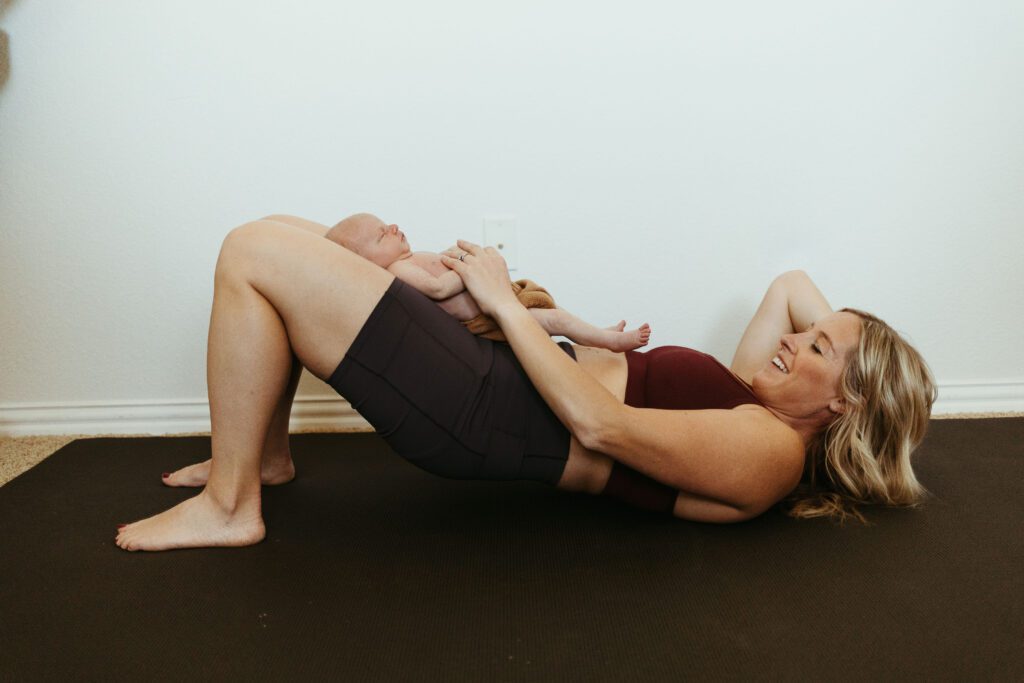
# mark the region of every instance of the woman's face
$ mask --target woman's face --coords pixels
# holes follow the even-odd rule
[[[810,418],[821,417],[825,423],[846,408],[840,394],[840,385],[849,355],[855,351],[859,341],[861,321],[857,315],[847,312],[837,312],[821,318],[804,331],[782,336],[777,354],[786,368],[785,372],[771,361],[753,376],[752,382],[755,392],[766,404],[795,418]]]

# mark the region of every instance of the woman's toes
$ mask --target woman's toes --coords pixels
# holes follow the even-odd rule
[[[172,487],[197,487],[204,486],[209,476],[210,466],[210,460],[194,464],[180,469],[172,473],[164,473],[162,476],[162,484]]]
[[[127,527],[120,531],[116,542],[119,547],[125,550],[134,550],[132,545],[135,535],[135,533]]]

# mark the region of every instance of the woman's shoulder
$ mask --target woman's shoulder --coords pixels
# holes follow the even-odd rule
[[[732,411],[736,411],[750,415],[749,419],[763,421],[767,425],[772,426],[772,431],[771,436],[777,438],[781,435],[788,438],[793,437],[802,444],[802,439],[797,431],[788,425],[773,412],[764,405],[757,403],[746,403],[731,408]]]
[[[770,410],[761,404],[748,403],[736,406],[730,410],[740,413],[753,422],[760,422],[764,427],[765,431],[764,436],[783,453],[787,453],[792,463],[793,474],[799,481],[799,476],[802,472],[806,455],[806,445],[803,438],[798,431],[792,428]]]
[[[749,411],[753,412],[766,413],[774,417],[774,415],[766,408],[763,405],[755,403],[748,403],[735,406],[730,410],[739,411]]]

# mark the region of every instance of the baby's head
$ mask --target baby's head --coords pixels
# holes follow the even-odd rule
[[[410,248],[402,231],[394,224],[388,225],[376,216],[366,213],[358,213],[344,219],[329,230],[325,237],[382,267],[386,268],[410,252]]]

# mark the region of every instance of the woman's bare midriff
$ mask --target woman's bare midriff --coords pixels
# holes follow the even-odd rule
[[[557,487],[569,491],[599,494],[608,482],[614,462],[609,456],[583,447],[575,436],[571,436],[570,449],[567,463]],[[577,345],[572,348],[576,354],[577,363],[614,395],[619,402],[624,402],[628,373],[627,361],[624,353]]]

